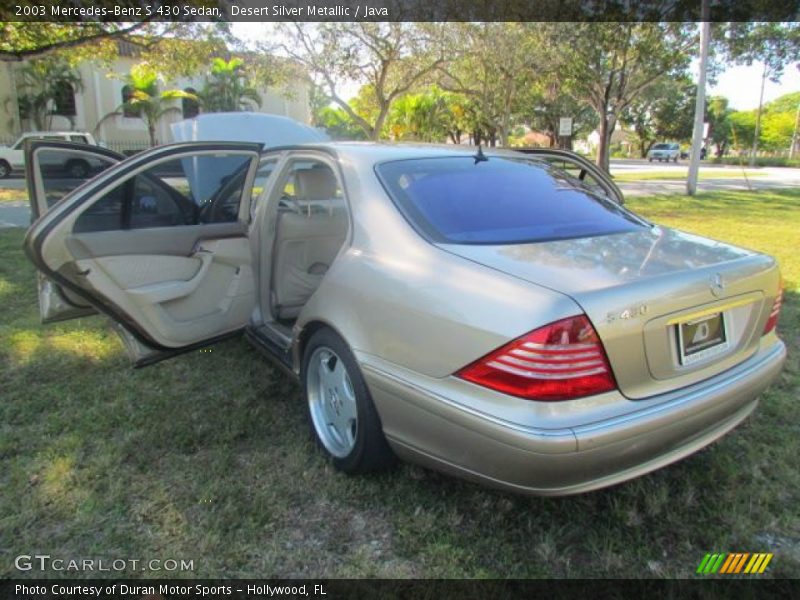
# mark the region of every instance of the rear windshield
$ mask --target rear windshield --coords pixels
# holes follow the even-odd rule
[[[614,202],[594,192],[578,179],[542,161],[493,156],[481,162],[468,156],[394,161],[380,164],[375,169],[393,200],[406,217],[423,235],[438,243],[481,244],[511,244],[603,235],[632,231],[644,226],[644,222]]]

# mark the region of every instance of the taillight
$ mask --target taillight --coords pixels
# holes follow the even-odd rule
[[[470,382],[511,395],[533,400],[555,401],[572,399],[613,390],[616,386],[604,349],[591,323],[585,315],[579,315],[554,322],[515,340],[462,369],[455,375]]]
[[[782,286],[774,301],[769,317],[767,321],[762,335],[765,335],[775,329],[776,327],[782,305],[783,291]]]

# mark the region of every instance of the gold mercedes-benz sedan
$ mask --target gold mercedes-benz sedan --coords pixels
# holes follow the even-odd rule
[[[244,332],[256,347],[301,382],[313,436],[338,469],[352,474],[388,467],[398,457],[482,483],[524,493],[561,495],[601,488],[647,473],[699,450],[737,426],[755,409],[760,392],[779,374],[786,348],[774,331],[782,299],[777,263],[769,256],[653,224],[627,210],[613,181],[580,156],[564,151],[485,151],[473,148],[320,142],[266,148],[254,143],[203,141],[161,146],[126,159],[102,148],[55,142],[30,142],[25,160],[34,217],[24,246],[38,269],[42,319],[47,322],[99,312],[109,315],[138,367]],[[81,159],[90,167],[87,181],[73,179],[44,165],[63,164]]]

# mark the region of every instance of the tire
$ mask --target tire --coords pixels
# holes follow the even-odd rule
[[[343,339],[327,327],[314,333],[304,349],[301,373],[301,379],[311,433],[316,443],[330,459],[336,469],[349,474],[357,474],[384,470],[397,462],[385,438],[380,420],[365,382],[352,353]]]
[[[10,164],[3,159],[0,163],[0,179],[8,178],[11,174],[12,170]]]
[[[648,157],[648,162],[652,163],[653,162],[653,158],[651,156],[649,159]]]
[[[674,163],[678,163],[679,158],[680,157],[676,156],[674,158]]]
[[[86,161],[80,160],[70,160],[65,165],[65,170],[71,178],[82,179],[88,176],[90,169],[89,165]]]

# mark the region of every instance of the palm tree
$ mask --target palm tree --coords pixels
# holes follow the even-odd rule
[[[124,95],[126,99],[110,116],[115,116],[121,113],[127,116],[133,116],[142,119],[147,127],[151,146],[157,145],[156,134],[156,127],[161,118],[166,114],[173,111],[180,111],[181,109],[170,102],[174,100],[184,98],[197,99],[196,95],[177,89],[158,91],[158,74],[149,64],[142,63],[133,67],[125,79]]]
[[[221,58],[213,58],[210,73],[206,80],[204,88],[198,95],[205,112],[232,112],[260,106],[262,99],[258,92],[250,83],[244,71],[244,62],[238,58],[233,58],[227,61]]]
[[[72,93],[82,88],[82,81],[79,73],[64,60],[56,57],[52,57],[28,62],[18,72],[18,105],[22,117],[30,119],[37,130],[50,130],[53,115],[58,113],[61,103],[66,101],[66,92]],[[74,115],[64,114],[71,122]]]

